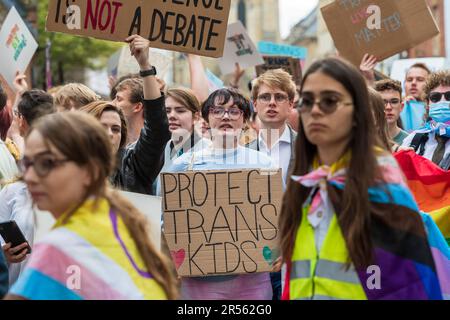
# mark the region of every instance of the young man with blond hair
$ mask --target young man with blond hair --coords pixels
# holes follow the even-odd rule
[[[296,92],[296,87],[291,75],[282,69],[275,69],[266,72],[253,81],[252,86],[252,99],[255,110],[260,121],[260,130],[257,139],[246,146],[269,155],[277,166],[282,169],[283,185],[286,186],[288,179],[289,173],[293,167],[294,159],[295,142],[297,134],[287,123],[293,109]],[[271,279],[273,291],[273,299],[278,301],[281,297],[281,272],[271,273]]]
[[[54,97],[54,101],[56,108],[58,112],[64,111],[77,110],[86,105],[92,102],[99,100],[100,96],[96,94],[93,90],[83,84],[79,83],[70,83],[63,86],[55,93]]]
[[[253,81],[252,90],[252,99],[255,110],[259,118],[261,125],[260,131],[257,139],[247,146],[249,147],[268,154],[273,160],[282,169],[283,181],[286,184],[288,173],[293,164],[293,160],[296,136],[297,134],[287,123],[294,106],[294,100],[296,92],[296,88],[291,75],[282,69],[270,70],[263,74]]]

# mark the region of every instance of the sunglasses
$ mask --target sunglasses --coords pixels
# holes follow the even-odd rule
[[[434,103],[441,101],[442,97],[443,96],[444,96],[446,101],[450,101],[450,91],[448,91],[444,93],[437,92],[433,92],[429,94],[429,100]]]
[[[353,102],[343,102],[338,96],[334,95],[328,96],[322,96],[320,100],[316,100],[311,96],[305,96],[300,99],[299,104],[297,109],[300,113],[311,112],[315,104],[318,104],[319,108],[323,113],[328,114],[334,113],[337,109],[339,105],[353,105]]]
[[[23,175],[27,172],[30,167],[33,166],[37,176],[41,178],[45,178],[51,171],[60,166],[64,163],[71,161],[67,159],[56,159],[51,155],[45,154],[36,156],[34,160],[28,159],[30,158],[25,157],[19,161],[19,167]]]

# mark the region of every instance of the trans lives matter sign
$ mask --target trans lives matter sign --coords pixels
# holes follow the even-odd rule
[[[280,212],[282,196],[282,184],[281,171],[262,171],[254,170],[218,171],[198,171],[161,174],[163,199],[162,203],[163,209],[164,233],[179,275],[187,277],[232,274],[246,274],[270,271],[274,260],[278,257],[278,219]]]
[[[212,57],[221,57],[223,53],[231,0],[89,0],[74,0],[70,1],[56,0],[49,0],[48,14],[46,27],[48,31],[61,32],[76,35],[93,37],[106,40],[123,41],[130,35],[138,34],[152,41],[152,47]]]
[[[256,66],[256,70],[257,76],[259,76],[269,70],[278,69],[282,69],[292,75],[294,81],[297,85],[301,85],[302,77],[302,72],[300,62],[300,60],[292,57],[286,56],[265,56],[263,57],[265,64],[263,65]]]
[[[351,61],[355,65],[359,66],[365,53],[375,55],[381,61],[395,54],[413,47],[438,34],[439,30],[429,8],[424,0],[339,0],[321,8],[323,17],[340,55]]]

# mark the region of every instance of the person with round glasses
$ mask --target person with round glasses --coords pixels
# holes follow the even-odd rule
[[[359,70],[349,63],[334,57],[315,62],[305,73],[301,88],[299,109],[300,123],[295,152],[295,166],[284,197],[279,223],[282,259],[287,266],[283,299],[302,300],[442,299],[442,293],[426,230],[413,197],[406,185],[403,174],[390,152],[377,146],[374,120],[369,103],[368,87]],[[380,272],[381,286],[372,283],[373,269]],[[419,263],[428,270],[425,276],[420,269],[409,267],[415,263]]]
[[[19,179],[16,181],[6,185],[0,192],[0,223],[14,220],[22,232],[27,241],[16,246],[12,246],[12,244],[1,241],[2,245],[2,250],[9,264],[9,285],[11,286],[16,282],[26,265],[29,257],[28,246],[33,246],[36,226],[35,221],[35,212],[32,199],[28,191],[27,185]],[[25,137],[33,124],[39,119],[56,111],[53,101],[53,97],[49,94],[41,90],[34,89],[23,92],[17,105],[17,112],[15,121],[19,122],[18,123],[20,137]],[[23,160],[19,162],[19,167],[23,168]]]
[[[211,129],[212,145],[208,148],[197,151],[190,151],[175,159],[168,172],[184,172],[190,170],[224,170],[257,169],[271,169],[275,167],[272,161],[268,156],[261,152],[244,147],[239,144],[239,139],[245,123],[250,117],[250,102],[236,90],[227,88],[214,91],[202,105],[202,117],[207,120]],[[269,273],[265,273],[238,275],[226,275],[188,278],[182,277],[181,282],[181,298],[188,300],[269,300],[273,297]]]
[[[56,300],[110,300],[175,299],[177,295],[176,280],[169,260],[159,252],[150,239],[148,222],[144,215],[116,191],[110,188],[108,177],[113,169],[114,155],[111,143],[106,131],[98,120],[91,115],[78,111],[67,113],[57,113],[43,117],[34,123],[25,140],[25,153],[21,164],[24,180],[36,206],[41,210],[49,211],[56,220],[52,230],[45,235],[35,244],[26,268],[9,292],[7,299]]]
[[[420,155],[428,159],[443,169],[450,170],[450,71],[440,71],[431,74],[428,79],[425,86],[424,92],[427,104],[427,112],[426,116],[427,120],[424,127],[411,133],[403,142],[403,146],[411,147]]]
[[[384,111],[386,116],[387,127],[388,125],[389,136],[397,145],[401,146],[404,140],[409,134],[400,127],[401,122],[400,115],[403,110],[404,106],[402,103],[402,87],[399,81],[389,79],[385,79],[375,83],[375,90],[380,93],[383,99],[385,108],[384,107]]]

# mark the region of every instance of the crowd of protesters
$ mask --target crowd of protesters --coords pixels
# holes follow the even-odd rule
[[[426,213],[420,211],[393,153],[414,151],[445,171],[450,170],[450,70],[432,72],[423,64],[415,64],[406,72],[404,96],[401,83],[388,78],[382,79],[374,72],[375,58],[366,54],[359,69],[338,57],[315,61],[305,72],[301,85],[296,86],[290,74],[280,69],[268,71],[252,81],[250,94],[238,90],[242,73],[238,65],[230,87],[210,92],[200,57],[188,55],[192,87],[169,87],[157,77],[157,71],[149,59],[149,41],[135,34],[126,40],[141,70],[139,75],[130,75],[112,82],[109,100],[101,97],[83,84],[71,83],[48,92],[29,88],[25,76],[18,74],[15,81],[16,97],[8,97],[0,86],[0,222],[15,221],[28,241],[15,247],[3,241],[0,256],[0,295],[10,299],[184,299],[188,300],[369,299],[450,299],[450,251],[444,235]],[[116,190],[152,195],[161,195],[159,173],[195,170],[254,169],[281,168],[284,194],[279,220],[280,256],[273,264],[272,272],[242,275],[227,275],[187,278],[177,276],[170,256],[150,241],[148,220]],[[402,110],[411,100],[424,103],[425,111],[420,127],[404,129],[401,119]],[[50,231],[35,242],[35,208],[50,212],[57,222]],[[388,271],[383,277],[383,289],[370,288],[365,270],[374,264]],[[80,264],[83,274],[78,289],[67,285],[67,267]],[[438,260],[436,249],[445,258]],[[7,99],[16,101],[7,107]]]

